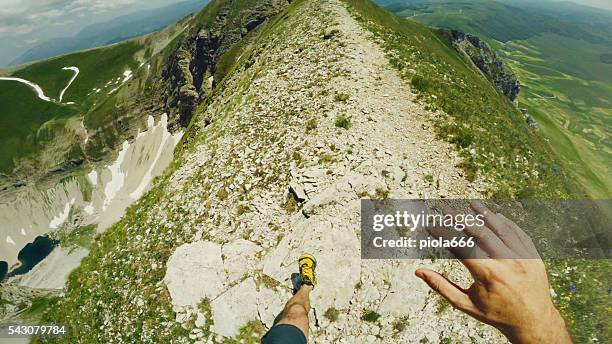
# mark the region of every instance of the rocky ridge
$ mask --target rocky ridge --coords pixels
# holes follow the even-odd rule
[[[515,75],[504,63],[489,45],[489,44],[477,37],[457,30],[451,30],[452,44],[458,51],[462,51],[469,57],[476,67],[482,71],[500,91],[512,102],[516,102],[520,89],[520,83]]]

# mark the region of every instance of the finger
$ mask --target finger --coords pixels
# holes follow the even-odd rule
[[[511,230],[516,238],[516,240],[520,241],[521,245],[523,249],[522,254],[522,258],[540,258],[539,254],[533,242],[529,236],[517,225],[511,220],[507,218],[502,214],[497,214],[502,218],[506,224],[507,228]]]
[[[490,229],[485,226],[467,226],[464,221],[460,222],[464,227],[464,233],[474,238],[477,246],[487,253],[490,258],[509,258],[515,256],[499,237],[493,233]],[[443,213],[453,216],[456,220],[459,214],[453,209],[443,209]]]
[[[417,269],[414,274],[420,278],[430,286],[434,290],[446,299],[456,308],[466,312],[475,313],[476,308],[469,297],[463,289],[440,274],[430,269]]]
[[[475,278],[485,272],[485,267],[490,264],[489,256],[477,246],[472,248],[466,247],[451,247],[447,248],[454,256],[462,262]],[[433,227],[427,227],[427,231],[435,238],[441,238],[445,240],[451,240],[465,235],[461,233],[457,233],[443,227],[435,226]]]

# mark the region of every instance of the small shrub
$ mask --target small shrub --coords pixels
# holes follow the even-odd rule
[[[377,322],[381,315],[375,311],[369,310],[370,311],[365,311],[361,317],[361,318],[363,321],[372,322]]]
[[[324,154],[319,158],[318,163],[321,164],[328,163],[332,163],[336,161],[336,158],[331,154]]]
[[[241,204],[239,204],[237,210],[237,215],[239,216],[249,211],[250,209],[247,205]]]
[[[339,128],[347,129],[350,127],[351,123],[350,118],[344,115],[339,115],[338,117],[337,115],[335,122],[335,126]]]
[[[400,318],[395,320],[392,324],[392,326],[394,330],[396,333],[400,333],[404,331],[409,325],[410,324],[409,319],[407,316],[403,316]]]
[[[220,200],[224,200],[228,198],[229,195],[226,189],[224,188],[223,188],[219,190],[216,195]]]
[[[336,309],[333,307],[332,307],[328,309],[327,310],[324,314],[324,315],[330,322],[334,322],[338,320],[339,314],[340,312]]]
[[[368,197],[369,195],[367,191],[361,191],[357,193],[357,195],[360,199]]]
[[[317,122],[315,118],[308,120],[306,126],[306,133],[309,133],[317,129]]]
[[[375,192],[375,198],[379,200],[383,200],[387,199],[389,195],[389,191],[385,189],[379,188],[377,188]]]
[[[417,90],[421,92],[424,92],[429,89],[431,85],[431,81],[427,78],[420,75],[416,75],[412,78],[411,83],[411,85]]]
[[[225,341],[227,343],[253,344],[260,344],[260,338],[264,336],[266,332],[266,327],[260,322],[262,321],[254,320],[249,322],[241,328],[240,327],[239,333],[235,340]]]
[[[285,201],[281,206],[284,209],[290,214],[293,213],[297,210],[298,206],[297,202],[291,194],[287,194]]]
[[[433,175],[429,174],[428,174],[424,176],[424,180],[428,182],[429,183],[433,183],[434,178]]]
[[[302,155],[298,152],[300,151],[295,150],[292,154],[292,159],[296,162],[298,166],[302,165],[302,164],[304,161]]]

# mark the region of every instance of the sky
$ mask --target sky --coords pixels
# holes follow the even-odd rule
[[[612,10],[612,0],[576,0],[572,2],[574,2],[594,7],[598,7]]]
[[[103,22],[128,13],[167,5],[183,1],[184,0],[0,0],[0,66],[4,66],[34,46],[49,39],[59,37],[71,37],[86,26],[98,22]],[[573,0],[573,2],[612,10],[612,0]]]
[[[98,22],[103,22],[128,13],[159,7],[183,1],[184,0],[0,0],[0,66],[5,65],[35,45],[52,38],[72,36],[88,25]]]

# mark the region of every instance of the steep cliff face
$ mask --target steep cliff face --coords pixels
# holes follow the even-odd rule
[[[204,12],[195,18],[178,48],[170,57],[167,64],[163,70],[162,77],[168,82],[163,82],[165,110],[170,113],[178,113],[180,125],[186,126],[201,100],[208,95],[214,86],[223,76],[217,73],[217,64],[220,58],[247,35],[258,28],[270,18],[277,14],[290,3],[286,0],[262,1],[240,1],[213,1]]]
[[[475,36],[455,30],[451,30],[452,43],[456,49],[466,54],[472,61],[511,102],[515,102],[520,91],[520,83],[514,74],[503,62],[487,43]]]

